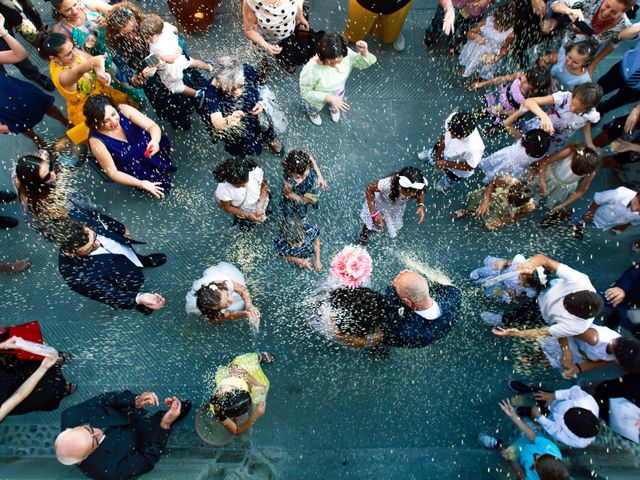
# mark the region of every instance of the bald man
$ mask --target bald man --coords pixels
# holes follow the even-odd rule
[[[172,425],[186,416],[192,407],[189,401],[180,402],[176,397],[166,398],[163,403],[169,408],[146,418],[146,406],[160,406],[156,393],[147,392],[137,395],[127,390],[123,392],[110,392],[92,398],[82,403],[67,409],[62,413],[62,430],[55,442],[56,455],[59,461],[66,465],[76,465],[88,477],[98,480],[125,480],[151,471],[159,460],[168,439]]]
[[[445,336],[453,326],[454,319],[460,309],[460,291],[455,287],[429,282],[426,278],[411,270],[406,270],[399,273],[392,281],[386,292],[386,297],[388,308],[387,320],[382,327],[385,345],[409,348],[424,347]]]

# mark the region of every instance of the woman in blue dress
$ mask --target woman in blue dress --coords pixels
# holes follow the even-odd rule
[[[272,126],[263,114],[262,122],[260,116],[264,109],[260,101],[259,83],[256,70],[248,64],[242,64],[229,57],[223,57],[216,62],[213,78],[206,91],[206,111],[202,113],[202,118],[213,142],[222,141],[226,152],[234,156],[259,156],[265,143],[273,153],[279,154],[282,150],[282,146],[276,137]]]
[[[145,190],[157,198],[161,198],[170,193],[171,183],[169,174],[178,170],[171,164],[169,140],[162,133],[160,128],[156,123],[134,108],[124,104],[117,105],[111,98],[104,95],[93,95],[86,102],[83,109],[87,125],[90,129],[89,138],[89,147],[102,169],[111,180],[117,183]]]
[[[23,46],[14,39],[4,28],[0,21],[0,38],[4,39],[11,49],[0,53],[0,133],[7,134],[22,134],[31,139],[39,148],[44,147],[44,141],[33,131],[33,127],[41,121],[45,114],[57,120],[66,128],[69,121],[54,104],[54,97],[45,93],[30,83],[11,77],[1,65],[17,63],[27,58],[27,53]]]

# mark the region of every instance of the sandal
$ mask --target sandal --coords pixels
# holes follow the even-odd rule
[[[259,355],[260,363],[265,364],[271,363],[275,363],[275,358],[272,352],[261,352],[257,355]]]
[[[65,396],[71,395],[76,392],[78,385],[77,383],[67,383],[66,387],[65,388]]]
[[[70,353],[66,352],[59,352],[58,355],[58,359],[57,364],[64,364],[69,363],[72,359],[72,357]]]

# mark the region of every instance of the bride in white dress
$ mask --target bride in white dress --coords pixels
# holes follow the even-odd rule
[[[260,322],[260,312],[253,304],[242,273],[232,264],[225,262],[221,262],[204,271],[202,277],[193,283],[192,288],[186,296],[186,313],[204,316],[213,323],[218,323],[223,320],[234,320],[240,318],[247,318],[252,327],[257,329]]]

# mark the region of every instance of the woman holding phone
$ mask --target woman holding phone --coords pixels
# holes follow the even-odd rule
[[[112,99],[104,95],[93,95],[84,105],[84,113],[89,131],[89,147],[102,169],[110,179],[116,183],[137,188],[145,191],[157,198],[162,198],[170,193],[171,181],[169,174],[176,171],[176,167],[171,164],[169,140],[163,135],[158,124],[131,106],[117,103]]]

